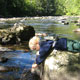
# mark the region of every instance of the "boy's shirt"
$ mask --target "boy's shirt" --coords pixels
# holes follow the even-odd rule
[[[61,50],[67,50],[67,39],[66,38],[62,38],[58,40],[57,41],[54,47],[54,49],[52,46],[54,42],[53,40],[49,40],[43,41],[40,42],[40,46],[39,55],[36,59],[36,64],[40,64],[41,63],[47,58],[50,53],[50,52],[52,49]]]

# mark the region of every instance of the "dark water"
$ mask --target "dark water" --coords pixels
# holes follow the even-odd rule
[[[32,65],[33,64],[35,59],[35,55],[33,54],[30,53],[32,52],[25,52],[20,50],[16,50],[16,51],[5,52],[1,52],[0,56],[1,55],[3,57],[8,58],[8,60],[7,61],[3,63],[4,62],[0,62],[0,80],[19,80],[20,79],[22,74],[25,68],[26,69],[30,69]]]
[[[23,48],[25,48],[25,47],[29,45],[27,45],[25,46],[24,44],[22,45],[22,51],[21,48],[19,49],[20,46],[16,47],[17,46],[12,46],[15,47],[15,50],[16,51],[8,52],[0,52],[0,56],[3,56],[10,59],[6,62],[4,63],[2,63],[0,61],[0,80],[18,80],[21,76],[22,73],[25,68],[28,69],[30,69],[32,65],[33,61],[34,63],[35,58],[35,54],[31,54],[31,52],[24,52]],[[61,21],[60,17],[53,17],[51,18],[46,18],[42,19],[44,18],[40,19],[42,18],[34,19],[28,19],[23,21],[22,23],[26,25],[30,25],[33,26],[36,32],[45,33],[49,34],[47,35],[51,35],[55,34],[59,36],[60,37],[64,37],[75,40],[80,40],[80,35],[77,34],[72,31],[77,28],[78,28],[75,24],[75,23],[70,22],[73,20],[77,20],[77,18],[70,18],[70,17],[66,19],[69,23],[68,25],[64,25]],[[9,22],[6,24],[9,24],[9,27],[15,23],[13,22]],[[17,47],[18,49],[17,51],[16,49]],[[11,46],[6,46],[9,47]],[[1,69],[4,68],[3,70]]]

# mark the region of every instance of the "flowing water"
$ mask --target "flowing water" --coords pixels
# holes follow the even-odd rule
[[[80,36],[72,31],[77,28],[79,28],[75,25],[76,24],[71,22],[74,21],[78,18],[71,17],[73,18],[67,18],[65,21],[69,22],[69,24],[65,24],[61,22],[64,20],[60,19],[58,18],[60,17],[51,17],[53,18],[49,18],[45,19],[47,18],[43,19],[36,19],[28,20],[24,21],[24,24],[33,26],[36,32],[38,32],[42,33],[40,32],[44,33],[48,33],[48,35],[52,35],[55,34],[61,37],[64,37],[76,40],[76,39],[79,40],[80,40]]]
[[[19,48],[19,47],[22,47],[20,46],[14,47],[16,46],[12,46],[16,49],[10,52],[0,52],[0,56],[8,58],[7,62],[0,62],[0,80],[19,80],[24,69],[24,68],[29,69],[31,68],[32,64],[33,62],[34,64],[35,58],[35,54],[32,53],[31,55],[31,52],[25,52],[23,48],[27,47],[28,45],[25,46],[23,43],[22,48],[23,49]],[[26,25],[30,25],[33,26],[36,32],[37,34],[37,32],[42,33],[47,33],[49,35],[53,35],[55,34],[59,36],[60,37],[64,37],[75,40],[78,39],[76,40],[80,40],[80,36],[72,31],[78,27],[73,23],[70,21],[78,19],[76,18],[69,18],[66,20],[70,23],[66,25],[65,25],[62,23],[60,17],[53,17],[51,18],[39,18],[33,19],[35,18],[31,19],[30,18],[28,19],[23,21],[22,23]],[[16,21],[14,22],[9,22],[6,24],[9,24],[9,28],[11,24],[12,26]],[[1,25],[0,28],[2,28]],[[5,22],[3,22],[4,23],[5,25]],[[7,46],[10,47],[11,47],[11,46]],[[17,48],[17,47],[18,47],[18,50]]]

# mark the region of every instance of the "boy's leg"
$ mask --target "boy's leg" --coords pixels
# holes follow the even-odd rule
[[[67,47],[68,51],[75,52],[80,52],[80,42],[76,40],[71,40],[67,39]]]

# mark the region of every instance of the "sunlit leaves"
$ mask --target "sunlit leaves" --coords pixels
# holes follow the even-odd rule
[[[80,15],[80,0],[0,0],[0,15],[7,16],[47,16],[62,15]]]

